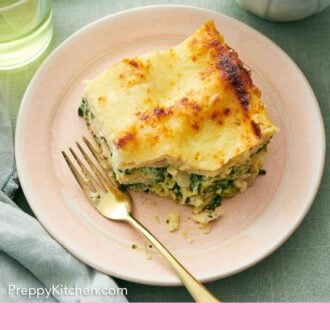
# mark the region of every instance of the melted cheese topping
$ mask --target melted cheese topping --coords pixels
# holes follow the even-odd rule
[[[260,98],[260,91],[253,84],[248,71],[243,66],[236,53],[225,43],[223,38],[217,31],[213,22],[209,21],[182,43],[173,48],[123,60],[93,80],[89,82],[85,93],[94,121],[93,126],[97,134],[104,137],[108,143],[112,154],[112,165],[117,174],[119,169],[146,167],[163,167],[171,165],[181,171],[211,176],[215,176],[238,163],[242,163],[267,142],[277,130],[268,117],[263,103]]]

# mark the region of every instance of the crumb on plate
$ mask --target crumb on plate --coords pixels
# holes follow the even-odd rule
[[[166,218],[166,222],[168,226],[168,228],[170,232],[174,232],[174,231],[178,230],[180,222],[180,216],[178,212],[169,212]]]

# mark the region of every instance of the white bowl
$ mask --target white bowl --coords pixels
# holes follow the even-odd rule
[[[282,22],[299,20],[318,13],[320,12],[330,5],[330,0],[258,0],[254,1],[248,0],[235,0],[241,7],[251,12],[260,17],[268,20]]]

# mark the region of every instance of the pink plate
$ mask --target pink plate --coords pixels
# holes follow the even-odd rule
[[[59,152],[74,144],[86,131],[85,124],[76,114],[84,87],[83,80],[91,78],[122,58],[176,45],[192,33],[207,20],[214,20],[218,29],[252,71],[253,80],[261,89],[271,117],[280,130],[271,143],[265,166],[268,175],[258,178],[256,183],[244,193],[223,202],[224,216],[215,223],[210,234],[205,234],[188,218],[191,213],[189,208],[176,206],[172,201],[143,194],[134,193],[135,214],[173,253],[197,278],[206,282],[231,275],[253,265],[267,256],[284,242],[298,226],[311,205],[318,188],[323,170],[325,151],[325,138],[322,120],[316,99],[307,81],[296,65],[282,50],[261,34],[236,20],[218,13],[196,8],[177,6],[154,6],[122,12],[99,20],[77,32],[53,52],[37,73],[25,94],[19,113],[16,131],[16,157],[20,181],[31,207],[42,224],[52,236],[78,258],[94,268],[117,277],[140,283],[160,285],[178,285],[179,280],[166,263],[135,231],[125,224],[105,220],[91,207],[69,171]],[[170,234],[165,221],[166,213],[178,209],[182,218],[180,230]],[[133,243],[137,245],[137,249],[130,248]]]

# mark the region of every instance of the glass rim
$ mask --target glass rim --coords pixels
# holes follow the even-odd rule
[[[29,1],[31,0],[17,0],[17,1],[11,4],[10,4],[3,6],[0,5],[0,12],[6,10],[6,11],[9,10],[13,9],[19,5],[20,5]]]

